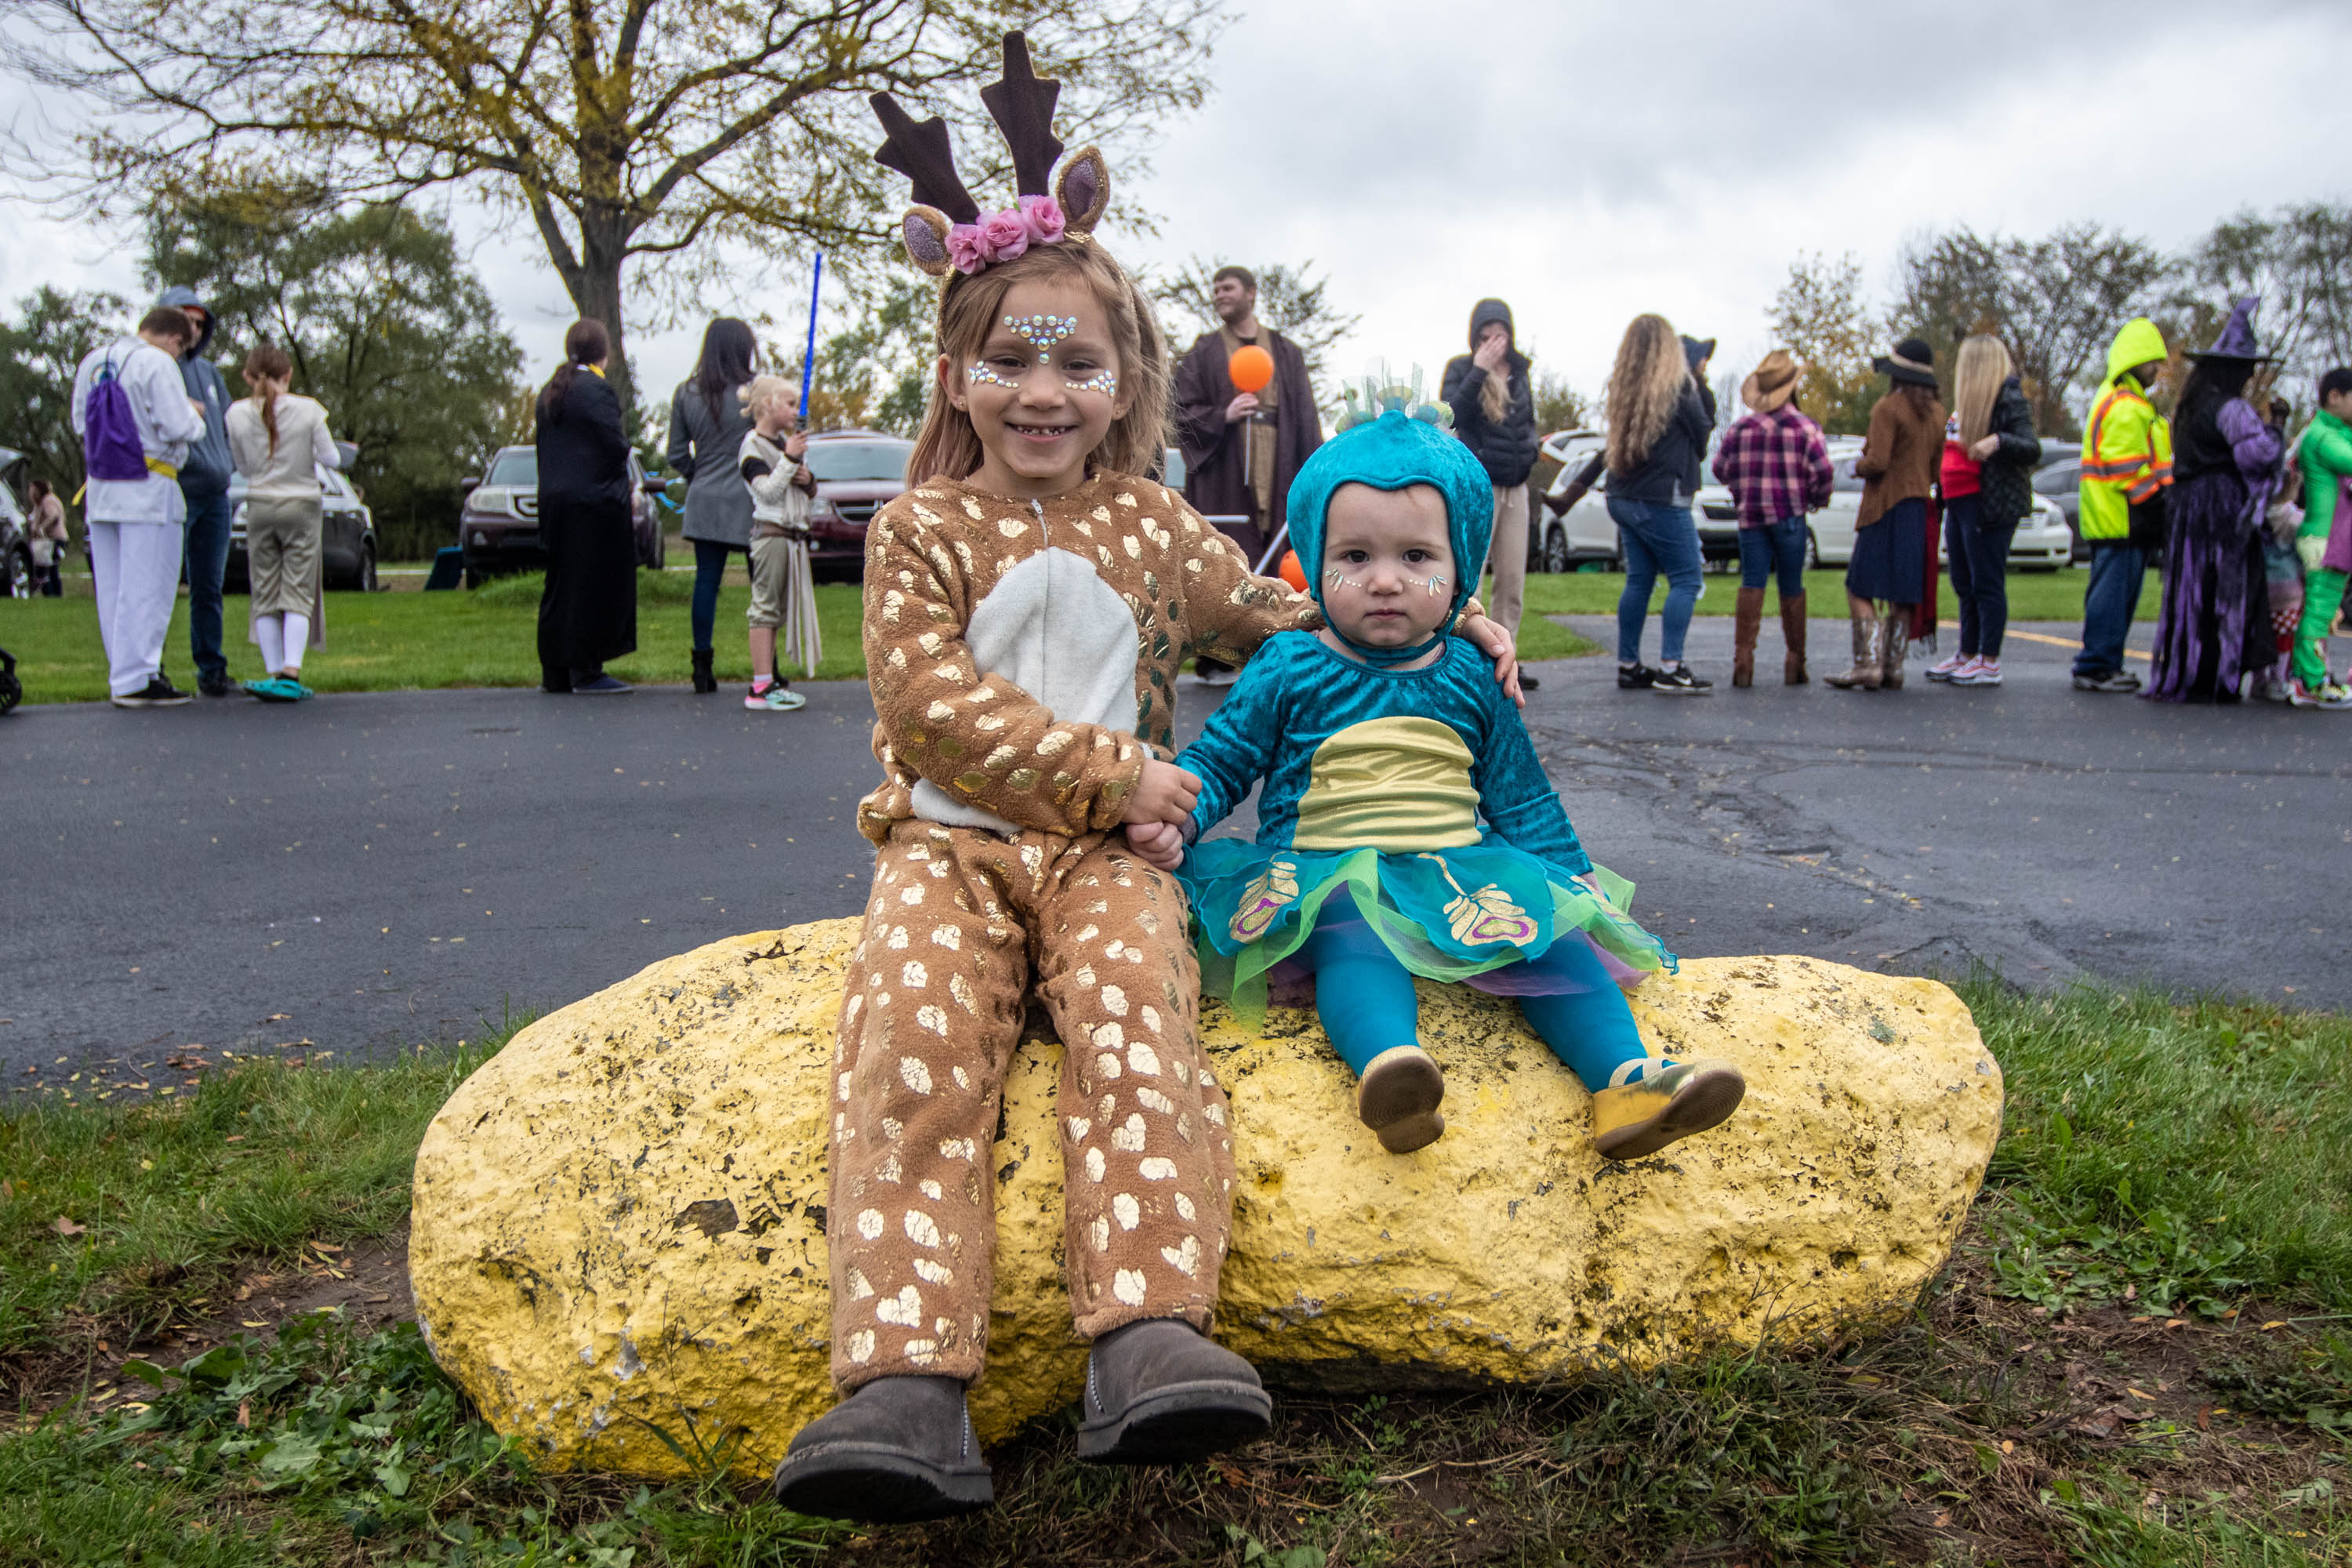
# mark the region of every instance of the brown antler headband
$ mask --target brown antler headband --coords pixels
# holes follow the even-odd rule
[[[1013,157],[1017,189],[1014,207],[984,214],[954,169],[947,125],[939,116],[917,123],[888,93],[876,93],[870,100],[888,136],[876,161],[910,178],[916,202],[900,221],[905,249],[918,267],[937,276],[954,270],[969,274],[1024,253],[1029,246],[1089,234],[1108,205],[1108,176],[1097,149],[1084,148],[1064,167],[1055,195],[1045,195],[1055,163],[1064,149],[1050,124],[1061,83],[1035,77],[1024,34],[1014,31],[1004,35],[1003,77],[980,93]]]

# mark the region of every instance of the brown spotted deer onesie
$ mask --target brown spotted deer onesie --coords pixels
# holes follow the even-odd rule
[[[1033,981],[1066,1047],[1057,1104],[1066,1155],[1066,1267],[1076,1331],[1093,1339],[1137,1319],[1178,1318],[1209,1328],[1228,1237],[1233,1165],[1225,1098],[1196,1046],[1198,973],[1177,882],[1129,854],[1116,832],[1150,748],[1168,757],[1174,684],[1182,659],[1197,652],[1239,663],[1276,631],[1319,624],[1311,598],[1250,574],[1238,550],[1157,483],[1106,473],[1048,502],[1013,500],[937,479],[883,508],[869,529],[864,635],[885,783],[860,804],[860,829],[879,847],[872,896],[848,976],[838,1036],[829,1220],[834,1289],[833,1375],[845,1393],[878,1376],[915,1373],[972,1380],[984,1362],[994,1242],[992,1145],[1003,1083]]]

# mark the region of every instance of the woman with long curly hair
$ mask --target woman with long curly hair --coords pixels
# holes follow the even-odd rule
[[[1627,578],[1619,603],[1618,686],[1674,695],[1710,694],[1712,683],[1696,677],[1682,661],[1686,631],[1701,588],[1701,552],[1690,500],[1700,486],[1700,462],[1713,425],[1678,335],[1664,317],[1644,313],[1632,321],[1621,342],[1607,391],[1607,510],[1619,530]],[[1670,584],[1662,615],[1661,660],[1655,668],[1641,662],[1641,642],[1652,592],[1662,572]]]

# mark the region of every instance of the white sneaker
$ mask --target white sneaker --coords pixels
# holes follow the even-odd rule
[[[1924,673],[1929,680],[1942,682],[1954,680],[1960,670],[1976,662],[1973,656],[1964,656],[1957,652],[1929,667]]]
[[[744,700],[744,708],[755,711],[790,711],[803,707],[807,699],[780,680],[764,689],[748,693]]]
[[[1951,685],[1966,687],[1998,687],[2003,682],[1999,662],[1979,658],[1971,661],[1950,678]]]

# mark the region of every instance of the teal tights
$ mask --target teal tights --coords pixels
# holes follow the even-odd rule
[[[1417,1005],[1412,977],[1341,894],[1334,895],[1297,956],[1316,973],[1317,1012],[1334,1047],[1359,1077],[1376,1056],[1392,1047],[1418,1043]],[[1519,995],[1521,1008],[1530,1026],[1592,1092],[1607,1087],[1620,1065],[1647,1056],[1624,996],[1587,942],[1563,933],[1541,957],[1526,963],[1525,973],[1549,994]]]

